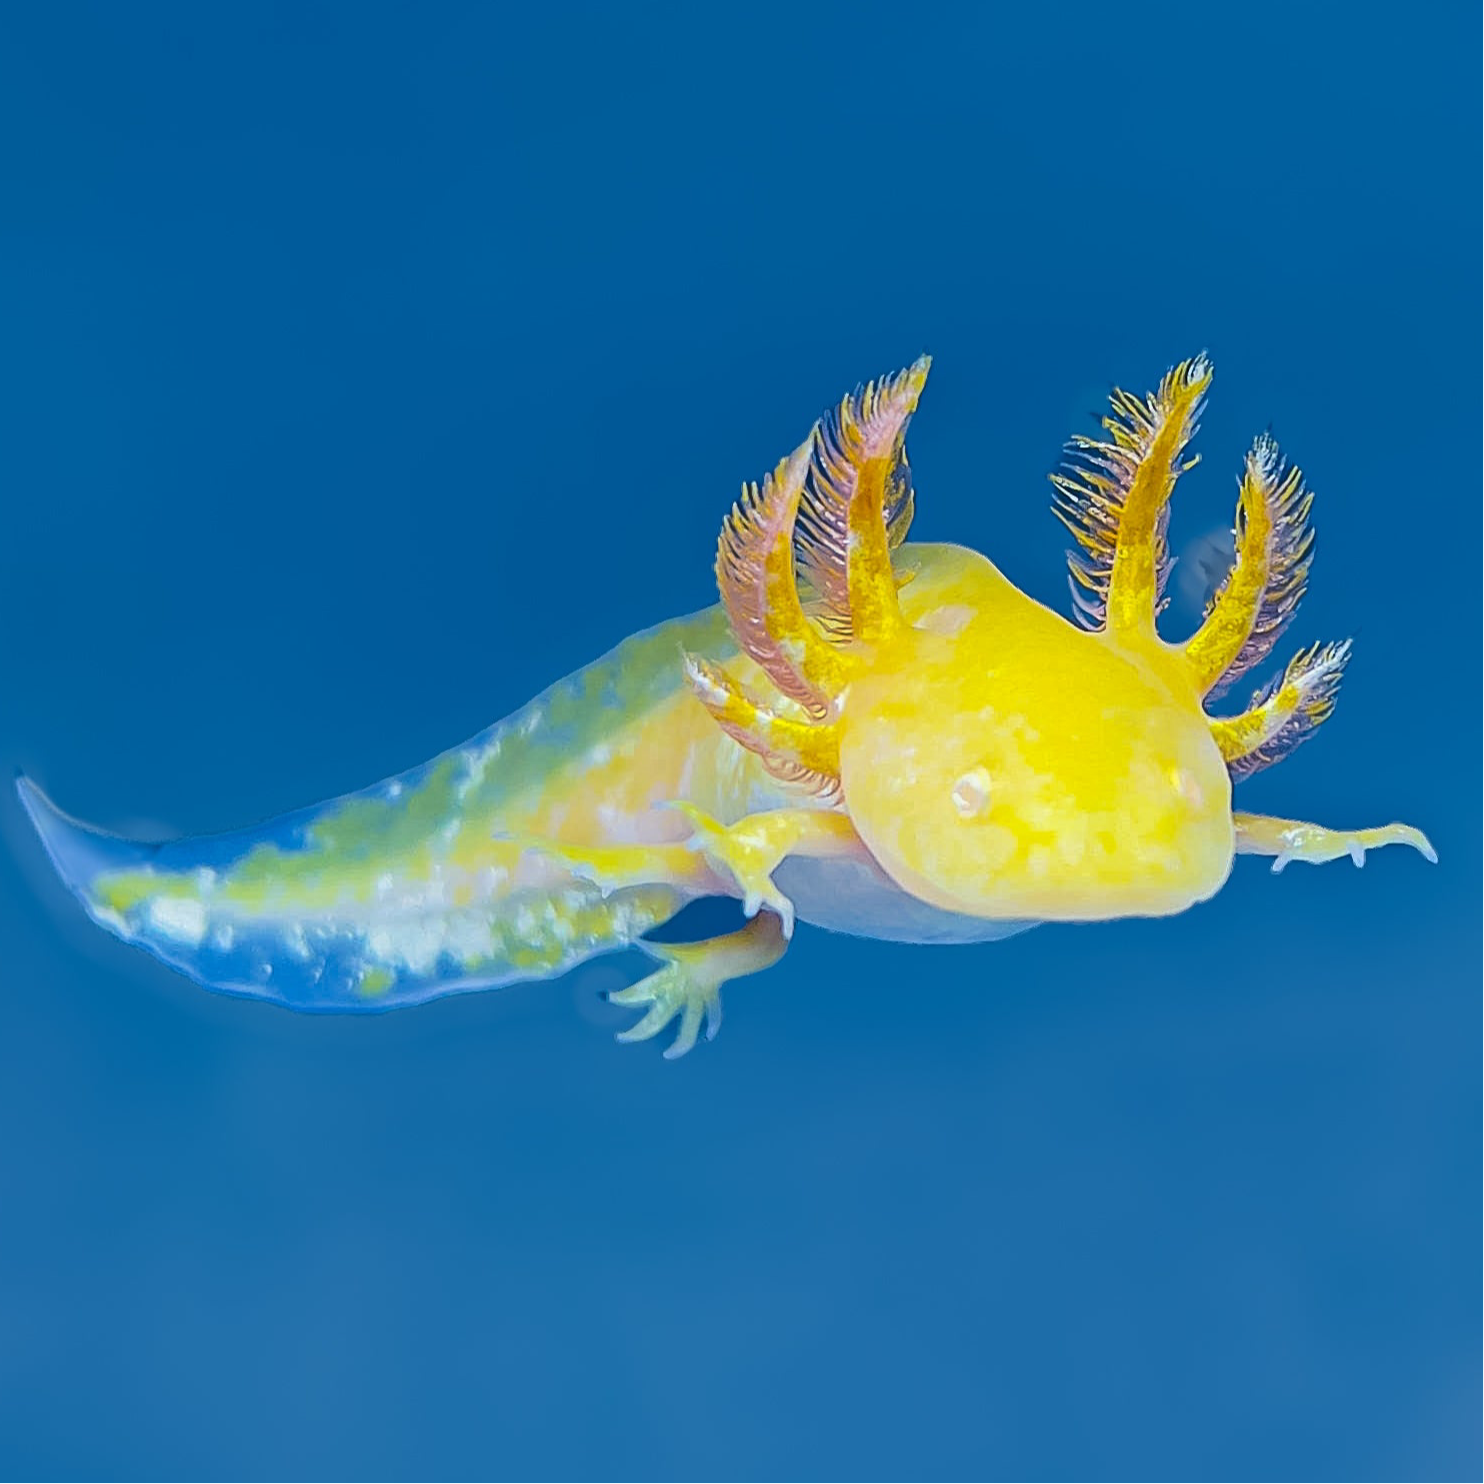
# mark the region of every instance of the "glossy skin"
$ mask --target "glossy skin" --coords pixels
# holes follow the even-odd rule
[[[615,1000],[647,1011],[620,1039],[645,1039],[678,1020],[673,1056],[719,1025],[721,983],[776,961],[798,917],[842,932],[925,943],[995,939],[1037,923],[1175,914],[1219,891],[1238,851],[1317,861],[1403,841],[1434,857],[1424,837],[1403,825],[1353,833],[1232,813],[1231,780],[1277,760],[1328,717],[1349,646],[1306,650],[1239,716],[1212,719],[1203,700],[1268,655],[1301,596],[1309,564],[1308,495],[1267,439],[1253,446],[1242,483],[1235,566],[1192,640],[1169,646],[1156,633],[1167,503],[1211,373],[1203,359],[1175,368],[1147,400],[1116,394],[1105,441],[1077,440],[1058,484],[1059,515],[1072,531],[1079,628],[1022,594],[981,555],[955,546],[902,546],[914,501],[904,435],[927,373],[927,361],[845,398],[761,487],[749,487],[724,525],[716,566],[723,605],[637,635],[470,742],[382,784],[238,834],[149,846],[103,834],[62,815],[28,779],[19,791],[60,874],[96,921],[210,987],[316,1011],[375,1010],[562,971],[596,954],[638,942],[661,966]],[[649,945],[642,936],[698,896],[738,896],[750,920],[742,930],[695,945]]]
[[[1077,920],[1177,913],[1218,891],[1230,871],[1234,850],[1230,781],[1186,667],[1159,642],[1123,644],[1078,629],[1021,594],[984,557],[954,550],[940,602],[874,655],[870,672],[852,685],[844,711],[840,775],[854,824],[876,858],[908,892],[944,908],[985,916]]]

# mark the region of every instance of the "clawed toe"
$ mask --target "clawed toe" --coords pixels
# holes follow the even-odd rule
[[[657,1035],[678,1017],[679,1023],[674,1042],[664,1053],[667,1059],[677,1059],[692,1050],[703,1030],[707,1041],[715,1038],[722,1021],[721,986],[728,981],[761,971],[779,960],[786,946],[778,918],[770,913],[759,916],[732,933],[692,943],[655,943],[641,940],[637,945],[660,963],[654,972],[637,984],[607,996],[610,1003],[624,1007],[645,1008],[644,1016],[616,1038],[623,1042],[645,1041]]]
[[[1277,874],[1293,861],[1319,864],[1348,857],[1357,868],[1365,866],[1368,852],[1392,845],[1408,845],[1435,864],[1439,857],[1427,837],[1414,827],[1398,823],[1352,831],[1338,831],[1303,822],[1240,814],[1235,815],[1238,833],[1237,848],[1240,853],[1272,854],[1272,871]]]
[[[781,852],[758,840],[749,839],[744,828],[723,826],[687,801],[674,801],[668,806],[685,815],[695,831],[688,845],[704,857],[711,868],[732,879],[741,895],[743,914],[751,920],[765,907],[780,918],[785,940],[791,938],[795,922],[793,903],[772,882],[771,873],[780,860]]]
[[[664,1052],[665,1059],[675,1059],[686,1054],[695,1046],[704,1022],[707,1039],[713,1039],[721,1023],[720,986],[697,979],[682,963],[671,960],[639,983],[607,996],[610,1003],[624,1007],[648,1007],[640,1020],[615,1036],[619,1042],[630,1043],[653,1039],[679,1016],[679,1025],[675,1040]],[[661,945],[643,945],[652,953],[663,955]]]

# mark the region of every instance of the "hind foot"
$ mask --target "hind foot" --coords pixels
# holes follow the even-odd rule
[[[692,1049],[704,1024],[707,1040],[715,1038],[722,1017],[721,984],[768,968],[780,958],[787,947],[780,917],[771,912],[759,915],[736,932],[689,944],[636,943],[662,965],[634,986],[609,995],[609,1003],[627,1007],[648,1007],[641,1020],[616,1037],[621,1042],[643,1041],[657,1035],[678,1017],[680,1024],[674,1041],[663,1054],[668,1059],[678,1058]]]

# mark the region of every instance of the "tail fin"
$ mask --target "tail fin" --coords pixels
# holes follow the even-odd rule
[[[59,877],[95,920],[116,931],[117,925],[109,911],[93,892],[93,885],[104,876],[146,868],[151,864],[160,846],[121,837],[86,824],[60,810],[34,781],[22,774],[16,777],[17,793]]]
[[[19,774],[16,790],[58,876],[94,921],[119,938],[143,948],[200,983],[229,992],[281,999],[280,986],[267,987],[274,971],[267,943],[247,944],[214,907],[208,890],[215,873],[206,862],[241,845],[230,837],[152,843],[125,838],[80,821],[59,809],[34,780]]]
[[[35,783],[21,776],[17,790],[60,878],[98,924],[209,988],[315,1012],[380,1011],[460,991],[558,974],[595,954],[624,946],[678,910],[680,902],[668,888],[629,888],[609,894],[513,842],[488,839],[474,869],[463,869],[445,850],[455,831],[437,830],[443,853],[433,853],[423,821],[405,808],[416,789],[385,785],[231,834],[180,839],[158,844],[129,840],[80,822],[59,810]],[[419,769],[403,778],[426,783]]]
[[[18,779],[19,795],[60,877],[97,923],[209,988],[314,1011],[379,1011],[461,991],[554,976],[597,954],[624,947],[680,910],[685,895],[671,886],[643,885],[605,891],[556,855],[519,842],[530,835],[529,807],[574,758],[605,742],[613,729],[668,703],[686,684],[677,658],[683,650],[726,656],[733,652],[720,608],[634,636],[474,738],[392,778],[239,831],[152,843],[124,839],[69,818],[29,778]]]

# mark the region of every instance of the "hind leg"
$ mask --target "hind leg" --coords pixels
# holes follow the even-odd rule
[[[761,971],[781,959],[794,925],[794,906],[773,884],[771,874],[787,856],[850,857],[865,851],[847,816],[826,810],[786,809],[757,812],[726,827],[687,802],[672,805],[689,819],[694,832],[689,842],[671,845],[574,846],[528,837],[517,840],[518,848],[558,865],[565,872],[596,885],[604,895],[641,885],[674,888],[684,899],[717,894],[740,897],[748,923],[736,932],[689,944],[635,942],[662,965],[640,983],[608,997],[613,1004],[647,1008],[643,1018],[617,1038],[628,1042],[652,1038],[679,1016],[679,1031],[666,1056],[673,1059],[693,1048],[704,1022],[708,1040],[715,1035],[721,1020],[720,988],[724,982]]]
[[[765,911],[734,932],[689,944],[660,944],[641,941],[637,944],[662,965],[636,985],[608,996],[611,1003],[626,1007],[647,1007],[645,1015],[634,1025],[616,1036],[621,1043],[651,1039],[678,1017],[680,1022],[675,1041],[663,1054],[669,1060],[685,1055],[695,1044],[704,1021],[707,1040],[715,1038],[722,1016],[720,989],[725,982],[762,971],[781,959],[787,945],[779,916]]]

